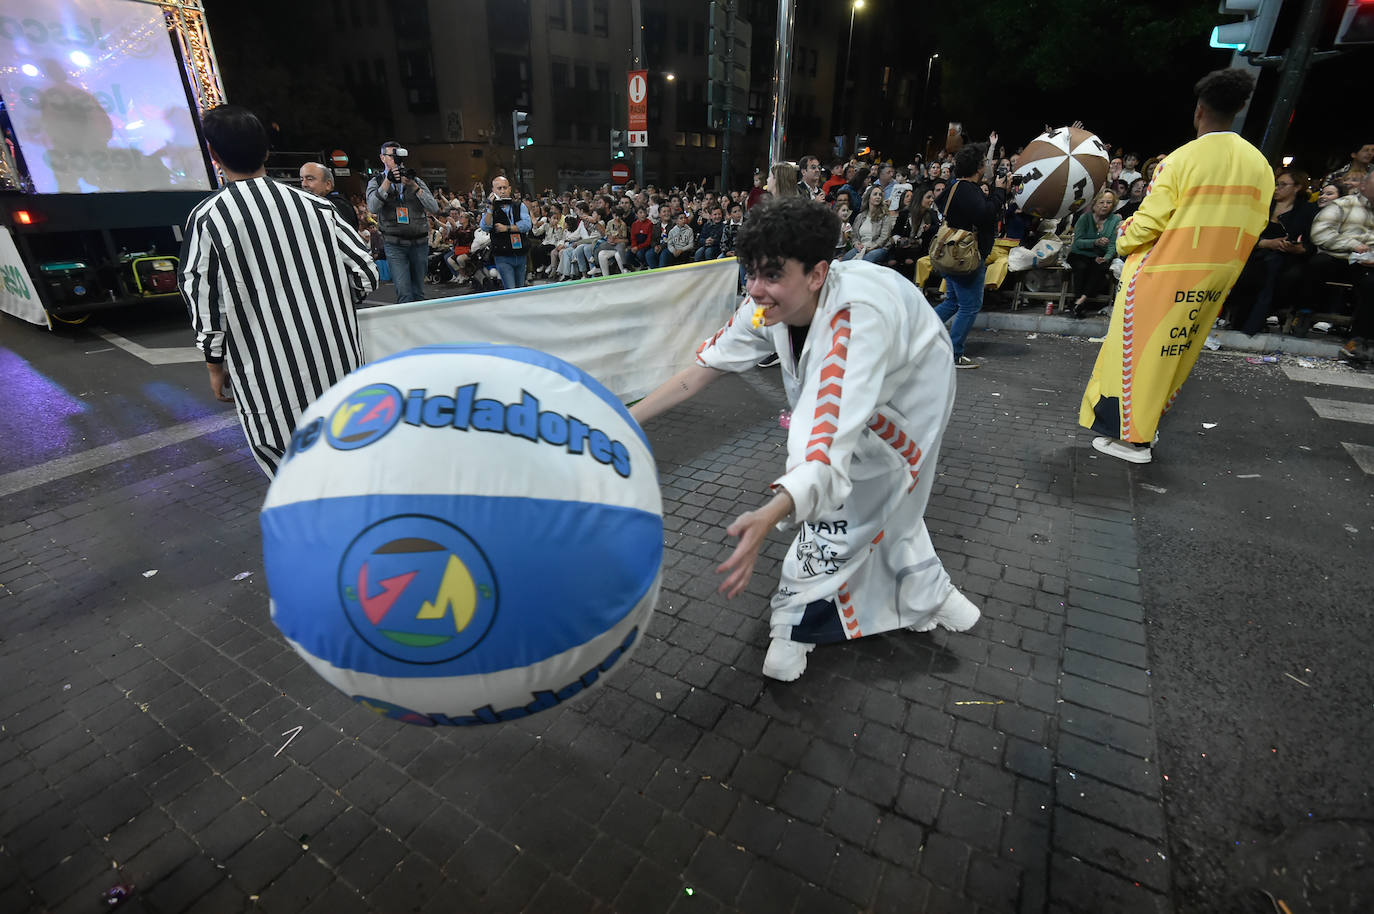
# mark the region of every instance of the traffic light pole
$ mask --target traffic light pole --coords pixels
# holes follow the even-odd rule
[[[730,190],[731,140],[733,131],[734,101],[734,48],[736,15],[734,0],[723,0],[722,7],[725,14],[726,31],[725,35],[726,51],[724,64],[723,97],[724,128],[722,146],[720,193],[725,195]]]
[[[1297,100],[1311,64],[1340,55],[1340,51],[1313,51],[1316,36],[1322,24],[1325,4],[1320,0],[1305,0],[1301,22],[1290,46],[1281,59],[1281,80],[1260,147],[1263,154],[1272,162],[1280,156],[1287,134]]]
[[[638,70],[644,68],[642,63],[643,51],[643,34],[641,0],[631,0],[631,23],[632,27],[633,69]],[[647,151],[645,147],[636,146],[634,150],[634,178],[637,186],[641,191],[644,187],[644,158]]]

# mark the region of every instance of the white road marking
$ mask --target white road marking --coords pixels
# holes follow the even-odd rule
[[[1297,367],[1285,365],[1282,370],[1290,379],[1302,382],[1374,390],[1374,374],[1349,371],[1343,372]]]
[[[1365,424],[1374,424],[1374,404],[1370,404],[1310,397],[1306,399],[1318,415],[1323,418]]]
[[[6,496],[143,454],[161,448],[224,430],[239,425],[237,416],[232,414],[225,416],[211,416],[104,445],[82,452],[55,459],[39,465],[0,475],[0,497]]]
[[[199,362],[204,360],[203,354],[193,347],[152,348],[147,347],[105,329],[94,329],[97,334],[111,344],[152,365],[158,365]]]
[[[1368,445],[1356,444],[1342,441],[1342,445],[1352,457],[1366,475],[1374,475],[1374,447]]]

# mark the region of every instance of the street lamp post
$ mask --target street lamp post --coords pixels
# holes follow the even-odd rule
[[[934,60],[940,56],[938,51],[931,54],[928,59],[927,72],[923,90],[920,118],[922,129],[920,134],[923,138],[922,156],[928,152],[929,141],[930,137],[924,133],[927,126],[927,107],[928,93]]]
[[[850,65],[852,54],[852,42],[856,10],[864,6],[865,0],[851,0],[851,13],[842,89],[842,119],[841,126],[845,130],[846,144],[848,143],[849,127],[848,118],[850,111],[849,99],[850,93],[849,81]]]

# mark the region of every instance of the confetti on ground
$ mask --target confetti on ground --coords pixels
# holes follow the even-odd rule
[[[1261,474],[1243,474],[1235,476],[1236,479],[1254,479],[1261,478]]]
[[[973,705],[1000,705],[1005,703],[1001,700],[966,700],[964,701],[957,701],[953,703],[958,706]]]
[[[150,569],[152,570],[145,571],[142,575],[146,578],[150,578],[154,576],[158,573],[158,569]]]
[[[1141,488],[1145,489],[1158,494],[1167,494],[1167,488],[1142,483]]]
[[[1212,422],[1213,423],[1204,422],[1201,426],[1205,429],[1212,429],[1217,427],[1218,423]]]
[[[253,572],[251,571],[244,571],[234,576],[233,579],[235,581],[241,581],[246,579],[252,576]]]
[[[1303,686],[1309,688],[1311,688],[1310,684],[1295,676],[1290,673],[1285,672],[1284,675]]]

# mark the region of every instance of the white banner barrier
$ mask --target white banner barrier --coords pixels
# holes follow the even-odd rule
[[[738,303],[738,267],[735,258],[570,283],[554,284],[453,298],[366,308],[357,312],[365,356],[370,362],[421,345],[456,342],[484,342],[519,345],[541,350],[573,364],[592,375],[625,403],[642,397],[678,371],[694,363],[695,350],[729,318]]]

